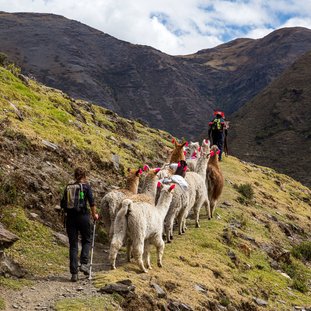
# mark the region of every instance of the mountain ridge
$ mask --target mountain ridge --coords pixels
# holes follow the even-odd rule
[[[300,28],[280,30],[262,39],[238,39],[230,43],[226,43],[213,49],[203,50],[191,55],[183,56],[170,56],[153,48],[141,45],[135,45],[113,38],[107,34],[78,22],[59,16],[24,13],[12,14],[3,12],[0,16],[0,24],[3,30],[0,35],[1,50],[17,63],[25,73],[31,74],[45,84],[63,90],[72,96],[84,99],[113,110],[121,115],[130,118],[143,120],[152,126],[168,130],[176,136],[197,137],[207,129],[207,121],[210,117],[214,108],[224,109],[227,114],[234,112],[275,78],[305,50],[311,49],[311,30]],[[252,61],[247,61],[247,66],[242,65],[246,58],[251,58],[253,52],[261,55],[255,71]],[[274,51],[269,40],[282,43],[284,51]],[[256,42],[257,46],[245,50],[242,44]],[[272,67],[273,61],[269,62],[269,55],[278,60]],[[280,37],[280,32],[286,37],[289,32],[288,41]],[[260,42],[267,44],[265,48],[260,47]],[[227,51],[220,52],[226,46]],[[203,65],[208,62],[213,66]]]

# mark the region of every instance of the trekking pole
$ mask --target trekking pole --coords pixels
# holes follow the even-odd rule
[[[89,280],[93,279],[92,278],[92,272],[93,256],[94,251],[95,237],[96,223],[96,219],[94,222],[93,231],[92,241],[91,252],[90,267],[89,276]]]

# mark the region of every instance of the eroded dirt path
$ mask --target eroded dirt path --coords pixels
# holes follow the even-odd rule
[[[1,297],[5,298],[6,309],[7,311],[18,310],[55,310],[54,306],[57,301],[66,298],[82,298],[98,296],[100,295],[97,290],[93,285],[92,281],[88,279],[88,276],[84,276],[83,273],[79,273],[79,279],[77,283],[70,282],[70,274],[69,272],[62,275],[55,276],[55,275],[44,278],[35,278],[33,284],[30,286],[25,287],[18,291],[0,288]],[[96,245],[94,253],[93,270],[96,275],[97,271],[109,270],[108,259],[108,252],[107,247],[103,247],[102,245]]]

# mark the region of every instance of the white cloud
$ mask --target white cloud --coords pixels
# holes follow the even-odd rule
[[[198,50],[212,47],[229,40],[239,37],[259,38],[280,27],[298,26],[311,27],[311,1],[289,0],[185,0],[137,0],[133,1],[123,0],[18,0],[0,0],[0,10],[10,12],[38,12],[59,14],[71,19],[77,20],[98,29],[115,37],[132,43],[149,45],[169,54],[186,54],[193,53]],[[163,24],[165,17],[169,20]]]

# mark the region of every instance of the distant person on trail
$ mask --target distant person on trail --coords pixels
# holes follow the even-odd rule
[[[66,216],[65,224],[70,246],[69,252],[70,264],[71,281],[75,283],[78,279],[78,269],[86,275],[89,275],[88,259],[91,245],[91,233],[90,214],[87,205],[88,201],[93,219],[95,222],[98,218],[94,201],[91,187],[87,181],[86,176],[86,172],[84,168],[79,167],[75,169],[74,174],[75,181],[67,185],[64,191],[63,197],[61,201],[61,207],[64,211]],[[82,248],[80,256],[80,269],[78,266],[78,236],[80,232],[81,238]]]
[[[217,145],[219,149],[220,153],[219,154],[219,161],[223,160],[222,159],[222,155],[223,149],[227,155],[228,154],[227,139],[227,134],[228,122],[225,121],[225,117],[224,112],[220,111],[214,111],[214,117],[212,121],[209,124],[208,136],[212,143],[212,145]],[[223,148],[224,143],[225,141],[225,148]]]

